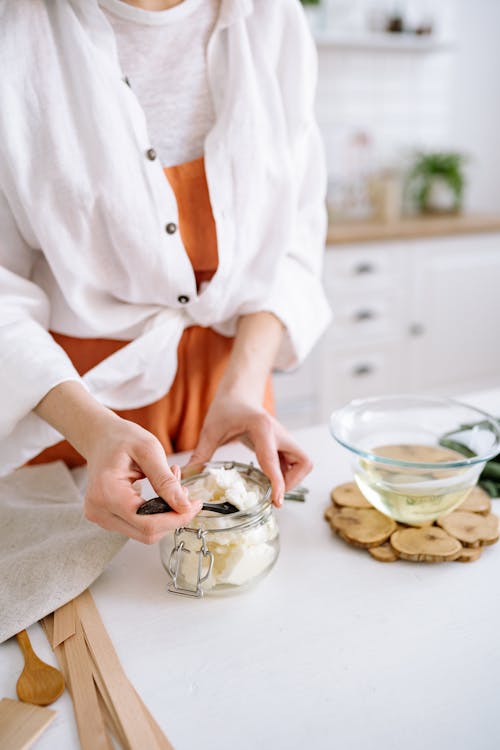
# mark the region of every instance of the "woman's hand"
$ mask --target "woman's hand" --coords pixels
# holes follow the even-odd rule
[[[158,542],[169,530],[186,525],[201,509],[202,502],[198,501],[189,502],[187,489],[180,486],[178,467],[169,467],[163,447],[155,437],[139,426],[115,416],[108,423],[95,426],[95,438],[86,456],[88,464],[88,482],[85,500],[85,517],[108,530],[116,531],[146,544]],[[167,502],[176,512],[153,515],[137,515],[136,511],[143,501],[138,490],[133,487],[135,481],[148,477],[156,493]]]
[[[264,311],[242,316],[238,322],[237,331],[229,361],[205,420],[198,443],[190,459],[190,463],[206,462],[210,459],[218,446],[237,438],[241,440],[254,450],[262,470],[271,481],[273,503],[278,506],[282,504],[285,491],[299,483],[312,468],[311,461],[292,439],[282,425],[262,408],[265,387],[283,334],[283,325],[273,314]]]
[[[36,408],[36,412],[63,434],[88,462],[88,481],[84,507],[86,518],[108,530],[118,532],[146,544],[155,543],[170,530],[187,524],[201,508],[201,502],[190,502],[185,488],[180,487],[178,467],[169,467],[163,447],[153,435],[139,426],[118,416],[95,401],[79,383],[68,381],[57,386],[49,392]],[[136,511],[143,501],[133,483],[142,478],[148,478],[156,493],[168,502],[175,512],[153,515],[137,515]]]
[[[207,414],[198,443],[188,463],[206,462],[211,458],[217,447],[234,439],[238,438],[254,450],[262,470],[271,481],[273,503],[278,506],[282,505],[284,493],[299,483],[312,469],[311,461],[292,439],[282,425],[262,408],[255,405],[254,401],[246,401],[239,397],[221,393],[214,400]]]

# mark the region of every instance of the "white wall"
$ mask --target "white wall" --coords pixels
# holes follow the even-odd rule
[[[469,188],[467,198],[468,207],[472,210],[500,211],[500,0],[454,0],[456,31],[458,43],[453,67],[452,94],[449,129],[451,142],[471,155],[469,167]]]
[[[479,211],[500,211],[500,0],[440,0],[434,7],[425,0],[408,0],[406,7],[410,15],[417,16],[427,8],[434,18],[438,35],[454,42],[450,49],[429,53],[341,49],[325,46],[319,47],[319,76],[317,112],[325,143],[329,173],[337,181],[359,168],[359,152],[353,154],[350,139],[355,132],[367,133],[372,140],[363,157],[375,168],[401,163],[416,149],[457,149],[470,155],[468,170],[469,182],[466,197],[466,208]],[[364,24],[369,8],[384,7],[384,1],[352,0],[350,8],[356,7],[358,12],[350,16],[350,24]],[[336,19],[330,11],[330,24],[336,31],[344,20],[340,11]],[[341,8],[340,0],[329,0],[332,5]]]

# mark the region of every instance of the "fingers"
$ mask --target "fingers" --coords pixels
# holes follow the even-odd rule
[[[276,437],[272,425],[271,418],[266,415],[261,415],[252,427],[250,431],[250,436],[255,449],[256,456],[263,471],[270,480],[272,487],[272,501],[278,507],[282,505],[284,497],[285,487],[284,478],[281,469],[276,441]]]
[[[218,446],[217,440],[206,430],[202,430],[198,443],[189,459],[188,465],[200,463],[205,463],[211,459]]]
[[[287,491],[295,487],[309,474],[313,467],[313,466],[309,458],[304,453],[299,457],[293,456],[288,453],[282,453],[280,450],[280,462],[281,470],[285,479],[285,486]]]
[[[282,504],[285,491],[295,487],[312,469],[312,463],[309,458],[289,436],[282,426],[265,413],[259,417],[254,426],[250,431],[250,438],[261,468],[271,481],[273,503],[278,506]]]
[[[285,481],[286,491],[290,490],[298,484],[311,472],[313,465],[308,456],[291,440],[286,440],[286,446],[280,445],[279,453],[281,470]]]
[[[155,437],[143,429],[124,420],[120,420],[116,430],[110,435],[104,436],[89,460],[89,476],[85,504],[85,514],[88,519],[108,530],[115,531],[147,544],[155,543],[168,532],[179,527],[189,525],[192,519],[201,509],[202,504],[199,500],[191,502],[187,491],[180,483],[181,474],[178,465],[170,469],[163,447]],[[172,512],[147,516],[137,515],[136,511],[143,501],[140,494],[134,487],[135,480],[146,476],[156,492],[171,506]]]
[[[158,541],[170,531],[176,528],[189,525],[192,519],[201,509],[202,505],[201,501],[194,501],[182,512],[172,512],[147,516],[137,515],[136,510],[142,502],[140,494],[135,490],[127,479],[120,479],[112,472],[103,472],[97,478],[90,482],[85,500],[85,515],[87,519],[108,530],[118,532],[145,544],[152,544]],[[175,473],[180,475],[180,468],[175,466]]]
[[[103,509],[102,506],[96,506],[89,502],[86,506],[86,518],[107,530],[119,533],[142,543],[149,545],[156,543],[167,533],[179,527],[188,526],[193,517],[200,510],[194,503],[185,514],[171,513],[162,514],[151,516],[138,516],[134,514],[130,517],[133,523],[126,520],[121,516]]]
[[[191,506],[187,489],[180,486],[180,472],[177,477],[170,468],[164,451],[160,443],[154,439],[143,442],[135,447],[133,457],[149,480],[152,486],[159,496],[163,498],[177,513],[182,514],[188,512]]]

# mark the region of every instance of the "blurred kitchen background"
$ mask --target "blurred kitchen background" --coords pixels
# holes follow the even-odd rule
[[[397,392],[421,392],[451,395],[498,385],[500,378],[500,67],[500,0],[402,0],[393,3],[386,0],[304,0],[303,5],[317,45],[319,60],[317,114],[324,141],[329,176],[328,199],[329,228],[324,268],[325,284],[335,317],[332,325],[307,362],[295,372],[275,375],[278,415],[292,428],[325,421],[333,409],[353,398]]]

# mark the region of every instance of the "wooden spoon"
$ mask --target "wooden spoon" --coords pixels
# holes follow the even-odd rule
[[[25,666],[17,682],[16,689],[19,700],[41,706],[49,705],[59,698],[64,690],[65,685],[63,676],[60,671],[40,660],[33,650],[26,630],[22,630],[16,637],[24,656]]]

